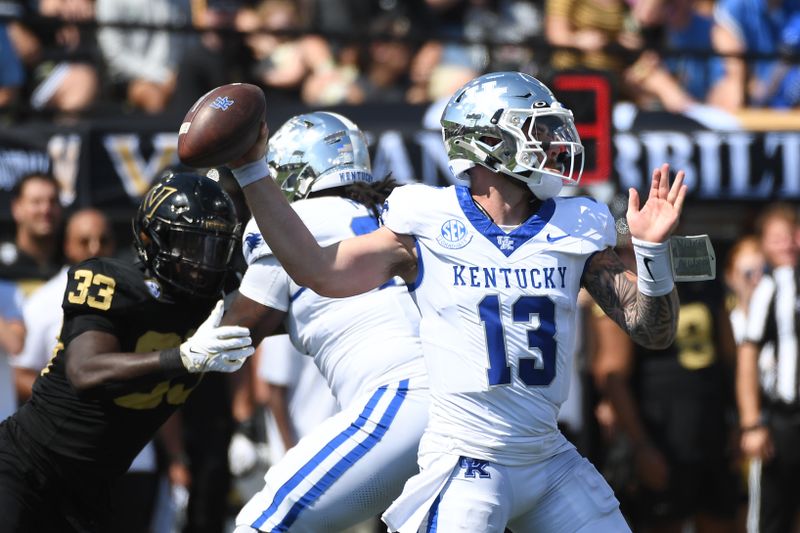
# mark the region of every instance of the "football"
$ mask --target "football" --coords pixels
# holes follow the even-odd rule
[[[254,143],[258,137],[261,122],[266,119],[266,102],[262,89],[252,84],[232,83],[215,88],[204,95],[191,107],[184,118],[179,130],[178,141],[178,155],[182,163],[192,167],[205,168],[223,165],[227,162],[241,157]]]

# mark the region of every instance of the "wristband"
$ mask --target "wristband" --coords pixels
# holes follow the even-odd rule
[[[162,369],[168,372],[177,371],[184,371],[186,370],[180,355],[180,347],[176,347],[171,349],[161,350],[159,357],[159,362]]]
[[[654,297],[668,294],[672,291],[674,286],[669,253],[669,240],[662,243],[654,243],[631,237],[637,265],[637,285],[640,293]]]
[[[270,175],[268,166],[265,159],[260,159],[233,169],[232,167],[231,171],[241,188],[265,178]]]
[[[747,426],[741,427],[740,430],[741,433],[746,433],[754,431],[765,427],[764,423],[760,422]]]

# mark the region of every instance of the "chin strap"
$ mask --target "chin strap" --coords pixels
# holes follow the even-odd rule
[[[501,172],[512,179],[519,180],[526,184],[535,196],[540,200],[546,200],[557,196],[560,192],[563,186],[563,180],[559,177],[546,174],[540,174],[540,180],[538,184],[533,184],[516,176]],[[466,172],[479,164],[469,160],[463,159],[454,159],[449,161],[449,167],[454,176],[460,179],[468,181],[470,176]],[[489,168],[495,172],[499,171]]]
[[[540,182],[537,184],[528,183],[528,186],[535,196],[541,200],[546,200],[557,196],[560,192],[563,186],[563,179],[554,176],[544,174],[540,176]]]

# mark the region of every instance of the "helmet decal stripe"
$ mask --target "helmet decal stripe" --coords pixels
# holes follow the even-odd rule
[[[177,188],[166,186],[156,187],[151,189],[142,202],[146,217],[151,218],[157,209],[168,197],[177,192]]]

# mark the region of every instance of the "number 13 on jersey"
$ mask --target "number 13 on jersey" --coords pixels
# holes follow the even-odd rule
[[[511,306],[512,323],[505,327],[503,323],[503,309],[498,295],[488,295],[481,300],[478,306],[479,317],[484,326],[489,360],[488,377],[490,385],[511,384],[511,374],[506,347],[511,336],[526,334],[528,354],[520,355],[518,365],[519,378],[528,386],[545,386],[550,384],[555,377],[557,345],[555,337],[555,306],[550,298],[543,296],[521,296]]]

